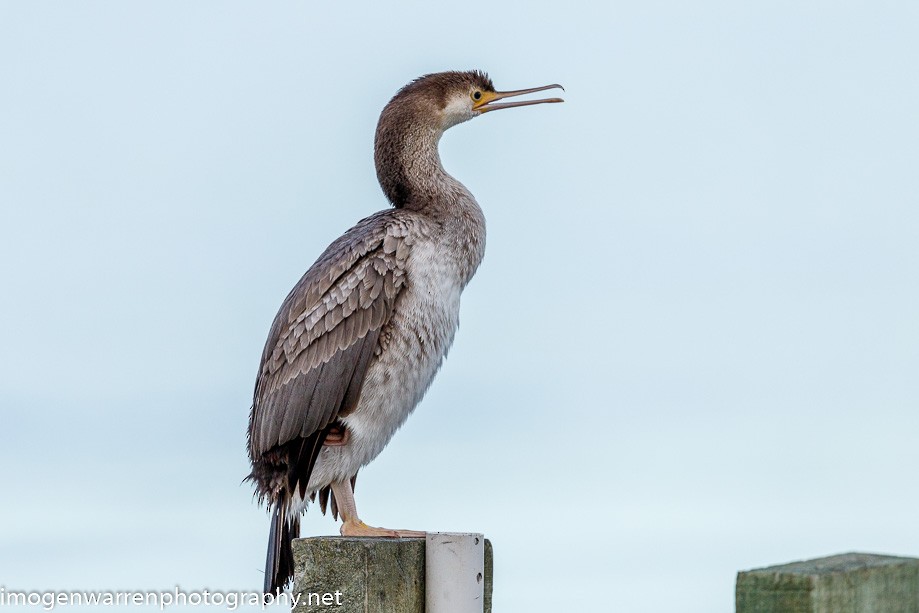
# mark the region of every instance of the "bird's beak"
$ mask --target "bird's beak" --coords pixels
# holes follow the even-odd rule
[[[482,96],[473,106],[473,110],[482,113],[500,109],[539,104],[544,103],[557,103],[564,101],[560,98],[551,98],[503,103],[499,103],[495,104],[496,101],[511,97],[532,93],[549,89],[558,88],[564,90],[563,86],[556,84],[528,89],[518,90],[503,92],[482,92]]]

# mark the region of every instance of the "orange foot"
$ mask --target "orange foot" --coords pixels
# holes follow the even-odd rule
[[[340,530],[341,536],[356,537],[379,537],[402,538],[422,538],[426,536],[426,533],[422,531],[406,530],[393,530],[369,526],[360,520],[348,520],[343,523]]]

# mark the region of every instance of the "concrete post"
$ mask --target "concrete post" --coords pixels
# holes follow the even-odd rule
[[[850,553],[738,573],[736,585],[736,613],[919,613],[919,559],[860,553]]]
[[[296,538],[293,542],[295,569],[292,597],[298,600],[293,613],[425,613],[425,599],[426,539],[417,538],[409,539],[334,537]],[[483,540],[484,550],[482,611],[491,613],[492,569],[492,549],[489,540]]]

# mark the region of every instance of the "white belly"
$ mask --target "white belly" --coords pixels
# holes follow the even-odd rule
[[[456,274],[447,263],[433,261],[437,251],[433,247],[429,250],[416,248],[412,258],[428,259],[412,269],[427,271],[423,277],[411,274],[395,305],[393,316],[381,335],[381,351],[369,365],[357,408],[342,420],[349,431],[350,437],[346,445],[322,447],[307,488],[314,491],[335,481],[348,479],[379,454],[423,397],[442,363],[458,329],[461,286]]]

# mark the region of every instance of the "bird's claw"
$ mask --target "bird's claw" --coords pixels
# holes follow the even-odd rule
[[[340,530],[341,536],[354,537],[376,537],[399,538],[421,538],[425,537],[426,533],[421,531],[407,530],[394,530],[370,526],[359,520],[350,520],[343,523]]]

